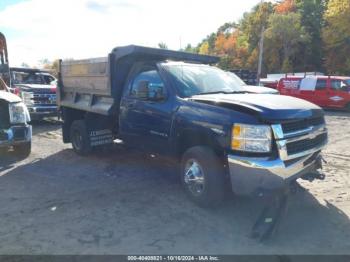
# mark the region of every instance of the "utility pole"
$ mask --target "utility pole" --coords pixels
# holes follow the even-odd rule
[[[265,27],[266,26],[262,25],[260,38],[259,45],[259,55],[258,66],[257,77],[257,81],[258,85],[260,85],[260,81],[262,68],[263,52],[264,42],[264,37]],[[261,0],[260,7],[260,8],[262,12],[262,8],[263,0]]]

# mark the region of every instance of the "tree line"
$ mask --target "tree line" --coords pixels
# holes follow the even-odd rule
[[[259,45],[262,32],[264,37],[263,73],[276,73],[317,71],[335,74],[350,75],[350,0],[281,0],[275,3],[269,2],[264,2],[255,6],[250,12],[244,13],[243,18],[238,22],[229,22],[219,27],[217,31],[210,34],[196,46],[186,45],[185,51],[203,54],[216,55],[222,57],[219,66],[224,69],[242,69],[257,70],[259,51]]]

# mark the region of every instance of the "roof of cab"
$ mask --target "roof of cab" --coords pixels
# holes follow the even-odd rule
[[[125,57],[134,58],[141,58],[144,60],[157,60],[161,61],[168,60],[178,61],[193,62],[205,64],[214,64],[219,62],[220,58],[215,56],[203,55],[180,51],[166,50],[168,49],[153,48],[134,45],[127,45],[129,46],[118,47],[114,48],[111,53],[115,55],[115,59],[117,60],[121,59]]]
[[[305,76],[307,77],[306,78],[310,78],[327,79],[329,78],[334,79],[346,80],[350,79],[350,76],[323,76],[320,75],[316,76]],[[282,79],[301,79],[305,78],[306,77],[301,76],[289,76],[281,78]]]
[[[49,73],[49,71],[44,69],[31,68],[23,67],[10,67],[11,72],[12,71],[27,72],[36,72],[45,73]]]

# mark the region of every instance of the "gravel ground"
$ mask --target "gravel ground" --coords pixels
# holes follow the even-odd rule
[[[178,180],[175,168],[162,159],[154,157],[116,145],[112,154],[97,154],[87,157],[76,156],[69,145],[62,144],[60,124],[53,121],[40,122],[34,125],[33,149],[30,158],[20,160],[11,155],[0,157],[0,254],[182,254],[350,254],[350,169],[350,114],[339,112],[326,112],[330,138],[328,147],[324,152],[324,157],[328,162],[323,169],[327,177],[324,181],[300,182],[303,188],[291,198],[288,212],[275,236],[267,242],[262,244],[248,237],[252,225],[256,218],[261,207],[258,202],[247,198],[231,198],[221,207],[214,209],[203,209],[196,206],[186,198]]]

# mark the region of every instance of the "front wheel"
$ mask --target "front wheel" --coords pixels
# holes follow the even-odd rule
[[[200,146],[192,147],[184,153],[181,164],[181,180],[186,192],[193,201],[200,206],[205,207],[211,207],[219,205],[224,200],[225,194],[225,184],[224,169],[220,160],[212,150],[208,148]]]

